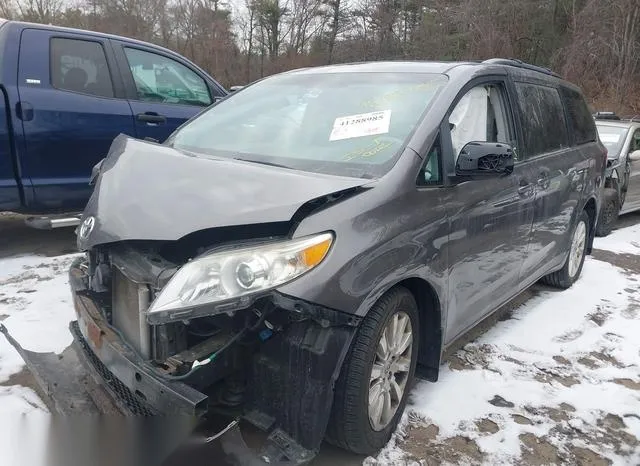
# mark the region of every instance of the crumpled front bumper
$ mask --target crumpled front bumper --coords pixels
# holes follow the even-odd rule
[[[126,412],[136,415],[171,414],[192,416],[197,419],[207,412],[207,396],[187,385],[180,382],[163,379],[124,342],[120,336],[105,320],[96,303],[83,291],[84,285],[80,269],[72,266],[69,277],[77,320],[70,323],[70,327],[78,352],[87,366],[105,382],[105,387],[115,398],[121,408]]]
[[[271,464],[300,464],[310,461],[318,451],[325,434],[333,401],[333,388],[359,322],[358,318],[319,307],[280,295],[274,298],[274,306],[291,312],[291,324],[275,337],[263,342],[261,351],[247,362],[247,372],[252,378],[247,391],[244,419],[269,434],[259,458],[269,458]],[[77,319],[69,325],[80,357],[84,364],[104,386],[125,413],[147,416],[156,414],[169,415],[185,415],[192,419],[194,426],[208,411],[208,399],[206,395],[184,383],[163,378],[131,349],[116,330],[108,324],[98,305],[86,291],[84,274],[79,261],[72,265],[69,276]],[[238,457],[247,458],[244,447]]]

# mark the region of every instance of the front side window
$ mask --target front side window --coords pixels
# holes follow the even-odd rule
[[[259,82],[225,99],[178,130],[166,143],[177,148],[219,157],[233,157],[260,163],[269,163],[311,172],[360,177],[379,177],[388,171],[396,161],[402,147],[418,125],[434,97],[447,81],[446,76],[437,74],[340,72],[336,73],[303,73],[278,75]]]
[[[562,88],[562,92],[568,112],[569,120],[574,137],[575,143],[579,145],[597,141],[597,134],[594,121],[581,94],[572,90],[566,88]]]
[[[525,148],[529,156],[534,156],[562,149],[569,146],[568,134],[563,106],[557,89],[550,87],[525,83],[516,83],[517,96],[522,113],[522,122]]]
[[[212,101],[206,84],[203,78],[187,67],[176,61],[161,55],[140,50],[126,47],[125,52],[136,88],[138,99],[145,101],[176,104],[206,106],[210,105]]]
[[[622,126],[614,126],[599,124],[596,126],[601,141],[606,148],[609,155],[615,157],[619,156],[625,142],[629,129]]]
[[[103,47],[100,43],[91,41],[61,38],[51,39],[50,62],[52,85],[58,89],[103,97],[114,97],[114,92],[111,77]]]
[[[502,84],[487,84],[474,87],[465,94],[458,102],[450,114],[449,124],[455,161],[465,145],[470,142],[494,142],[511,143],[512,139],[508,122],[508,114]]]

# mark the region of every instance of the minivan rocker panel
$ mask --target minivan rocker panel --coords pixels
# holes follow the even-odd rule
[[[70,281],[76,304],[76,340],[127,387],[127,397],[163,413],[182,402],[198,416],[208,409],[234,413],[271,434],[263,454],[273,463],[285,458],[294,463],[309,461],[324,439],[353,452],[372,454],[387,443],[402,414],[414,376],[436,381],[443,350],[464,332],[539,279],[559,288],[568,288],[578,278],[592,243],[600,201],[606,154],[591,119],[572,116],[559,91],[583,101],[578,89],[545,71],[506,61],[487,63],[374,63],[300,70],[269,77],[232,94],[179,129],[162,145],[118,136],[102,165],[96,168],[95,188],[78,229],[78,247],[88,253],[73,264]],[[526,111],[563,118],[544,122],[543,138],[531,137]],[[587,141],[575,142],[569,127],[582,121]],[[185,404],[170,393],[191,393]],[[211,125],[217,127],[216,137],[209,137]]]

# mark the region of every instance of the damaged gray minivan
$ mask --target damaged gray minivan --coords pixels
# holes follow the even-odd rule
[[[512,60],[495,59],[480,63],[379,62],[304,69],[272,76],[239,90],[181,126],[163,145],[119,136],[95,174],[95,188],[77,231],[79,248],[87,254],[72,265],[70,278],[77,318],[70,328],[90,365],[125,408],[139,415],[184,413],[198,420],[225,413],[270,432],[262,460],[302,463],[314,457],[323,439],[356,453],[373,454],[388,441],[399,420],[415,377],[436,382],[443,350],[466,331],[539,279],[559,288],[569,288],[580,275],[584,259],[591,250],[602,189],[606,155],[580,90],[547,70]]]

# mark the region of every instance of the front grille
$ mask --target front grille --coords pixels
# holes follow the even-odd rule
[[[86,358],[105,383],[110,393],[118,399],[126,408],[131,414],[139,416],[151,416],[155,415],[153,408],[147,403],[135,394],[127,387],[100,361],[86,342],[81,332],[77,320],[71,324],[72,331],[84,353]]]

